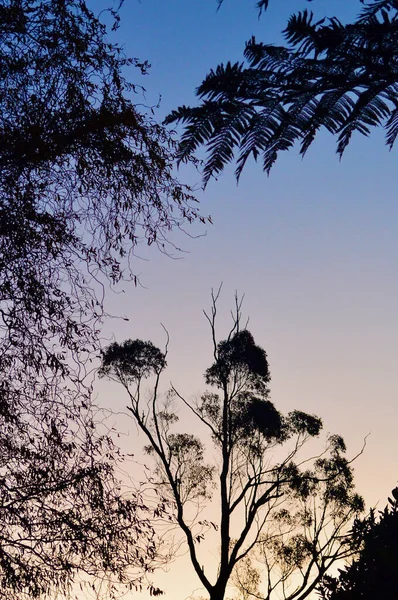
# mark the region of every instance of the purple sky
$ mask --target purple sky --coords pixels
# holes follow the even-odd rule
[[[209,332],[201,311],[209,306],[211,288],[225,282],[220,305],[220,339],[227,332],[234,291],[245,294],[244,314],[250,317],[250,330],[269,355],[272,378],[272,400],[283,412],[295,408],[317,414],[324,419],[325,431],[338,432],[345,437],[350,455],[358,453],[365,435],[371,432],[366,449],[356,466],[357,486],[369,505],[384,506],[388,493],[397,483],[397,350],[398,260],[396,182],[396,149],[388,153],[380,130],[367,139],[356,135],[341,163],[336,156],[334,139],[322,133],[303,161],[295,150],[281,157],[268,179],[257,164],[249,163],[238,187],[231,167],[200,196],[203,214],[211,214],[215,225],[207,227],[207,235],[194,240],[176,235],[175,241],[187,251],[180,260],[171,260],[153,251],[141,250],[146,260],[137,260],[136,269],[144,288],[125,287],[125,294],[111,296],[111,312],[129,317],[129,323],[113,321],[106,328],[119,342],[128,337],[150,339],[160,346],[164,340],[161,321],[171,334],[168,378],[188,396],[202,389],[202,373],[211,361]],[[339,15],[343,20],[355,14],[360,4],[355,0],[317,0],[309,4],[299,0],[271,1],[269,12],[258,21],[254,0],[226,0],[218,13],[215,0],[126,0],[121,12],[122,22],[117,35],[127,54],[149,60],[153,68],[144,81],[146,89],[145,104],[155,104],[161,94],[160,118],[177,105],[195,102],[193,92],[208,70],[224,60],[241,60],[244,43],[252,34],[263,41],[276,42],[289,14],[301,8],[315,8],[320,15]],[[175,579],[177,565],[165,580],[166,600],[184,600],[197,585],[193,575],[184,588]],[[112,404],[121,408],[125,399],[116,387],[101,384],[98,389],[101,403],[106,404],[112,395]],[[144,442],[136,438],[134,426],[123,423],[124,431],[132,431],[131,451],[136,453]],[[197,174],[180,172],[192,182],[200,180]]]

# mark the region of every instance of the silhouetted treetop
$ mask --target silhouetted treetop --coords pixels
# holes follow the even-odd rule
[[[137,339],[135,340],[127,340],[121,344],[115,342],[108,347],[103,353],[100,375],[110,377],[114,376],[121,377],[126,381],[136,381],[154,374],[160,373],[167,365],[165,355],[149,341],[147,342]]]
[[[255,344],[253,336],[249,331],[244,330],[235,332],[232,337],[220,342],[217,347],[217,358],[214,364],[207,369],[205,376],[206,383],[211,385],[222,386],[229,378],[232,372],[239,373],[241,376],[246,378],[246,383],[251,389],[266,392],[266,385],[270,380],[270,376],[266,353],[263,349]]]
[[[211,329],[213,364],[204,372],[204,379],[209,388],[193,400],[186,399],[173,384],[164,397],[160,389],[160,381],[166,367],[167,342],[163,353],[149,342],[131,341],[111,344],[104,352],[101,373],[122,385],[126,393],[128,411],[146,438],[145,450],[154,460],[153,476],[158,486],[175,507],[174,517],[185,540],[192,565],[210,600],[223,600],[228,594],[228,587],[235,576],[244,598],[249,598],[252,591],[256,597],[268,600],[281,590],[286,600],[303,600],[310,595],[326,572],[337,560],[352,555],[349,523],[363,508],[363,502],[354,489],[352,463],[346,456],[344,442],[340,436],[328,436],[325,447],[313,456],[306,454],[306,444],[321,434],[322,419],[297,409],[283,415],[269,399],[270,372],[266,354],[247,329],[241,329],[241,303],[236,296],[232,327],[225,340],[217,341],[216,318],[220,290],[213,296],[210,312],[205,314]],[[200,547],[211,531],[212,550],[219,548],[218,569],[207,569]],[[179,418],[178,403],[189,409],[190,417],[185,423]],[[264,593],[255,590],[250,582],[261,583],[260,571],[264,571]],[[220,508],[214,521],[214,503]],[[196,433],[204,429],[207,435],[201,437]],[[152,380],[143,381],[146,375],[153,375]],[[210,506],[209,519],[204,515]],[[145,383],[150,385],[144,394]]]

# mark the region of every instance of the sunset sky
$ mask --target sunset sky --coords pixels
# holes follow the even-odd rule
[[[323,132],[302,161],[296,150],[281,156],[268,179],[258,164],[249,163],[238,186],[230,168],[198,195],[202,214],[212,216],[213,226],[188,228],[190,235],[206,234],[196,239],[180,235],[171,238],[186,251],[175,260],[143,248],[135,268],[142,286],[125,286],[124,293],[108,296],[112,313],[127,317],[130,322],[114,320],[107,324],[105,334],[122,342],[126,337],[148,339],[160,346],[165,342],[162,322],[170,333],[169,365],[165,385],[170,380],[188,396],[203,390],[202,374],[211,361],[211,341],[202,310],[210,305],[210,290],[224,283],[220,306],[219,338],[227,334],[234,291],[245,295],[243,313],[250,318],[249,327],[257,343],[266,349],[270,361],[272,400],[282,412],[297,408],[321,416],[327,432],[338,432],[345,438],[350,456],[360,451],[365,436],[370,433],[364,454],[356,461],[357,490],[364,495],[367,505],[384,507],[389,492],[397,483],[398,442],[397,437],[398,256],[396,180],[397,150],[387,151],[381,130],[367,138],[355,136],[340,163],[335,153],[335,141]],[[149,76],[136,79],[147,88],[144,99],[137,95],[137,102],[154,106],[162,96],[157,113],[159,120],[178,105],[195,103],[194,91],[210,68],[225,60],[241,60],[245,42],[253,33],[259,40],[278,43],[289,14],[302,8],[312,8],[320,16],[339,16],[343,21],[354,16],[361,6],[358,0],[315,0],[310,4],[302,0],[270,0],[270,10],[259,19],[254,0],[226,0],[218,12],[216,0],[126,0],[121,12],[121,26],[116,35],[128,55],[148,60],[152,65]],[[200,585],[184,561],[170,566],[169,573],[158,577],[166,592],[165,600],[184,600]],[[97,387],[99,403],[120,410],[124,407],[123,393],[116,386],[100,382]],[[145,440],[138,439],[133,424],[121,418],[116,425],[127,434],[129,451],[138,453]],[[179,173],[191,183],[200,183],[200,176],[191,169]]]

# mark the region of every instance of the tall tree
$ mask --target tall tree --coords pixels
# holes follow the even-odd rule
[[[388,506],[376,516],[376,511],[372,510],[367,518],[357,521],[354,532],[360,545],[359,555],[347,566],[340,570],[339,578],[327,577],[320,588],[320,596],[325,600],[370,600],[376,598],[395,598],[397,593],[398,536],[398,487],[392,491],[392,498],[388,499]]]
[[[284,417],[269,399],[270,372],[265,351],[256,345],[250,331],[241,328],[240,304],[237,299],[233,325],[226,340],[218,342],[216,334],[217,293],[213,298],[211,312],[207,314],[213,342],[213,363],[203,375],[208,388],[197,402],[189,402],[173,386],[162,403],[159,391],[160,379],[166,367],[167,346],[164,353],[150,342],[134,340],[111,344],[104,352],[101,374],[121,384],[129,399],[128,409],[149,443],[145,450],[155,459],[158,484],[176,504],[175,519],[185,539],[194,570],[211,600],[224,600],[228,584],[236,573],[241,589],[245,587],[239,565],[248,566],[247,560],[261,557],[266,583],[264,597],[268,599],[279,590],[286,591],[286,598],[301,600],[309,594],[334,562],[352,553],[348,523],[362,508],[362,500],[354,491],[352,466],[345,456],[345,442],[337,435],[329,436],[325,451],[313,457],[306,450],[307,444],[321,433],[322,423],[318,417],[296,410]],[[197,425],[208,431],[202,438],[176,426],[178,418],[174,404],[179,401],[189,408]],[[199,543],[212,533],[218,537],[219,557],[217,568],[213,574],[214,559],[207,565]],[[143,391],[144,381],[152,376],[154,382],[150,396]],[[219,510],[219,520],[214,522],[214,506]],[[217,459],[211,462],[207,459],[216,452]]]
[[[209,73],[197,90],[201,105],[194,107],[181,106],[167,117],[166,122],[181,122],[185,124],[178,155],[180,161],[189,158],[200,146],[205,145],[208,152],[204,169],[204,181],[220,173],[227,164],[234,161],[237,152],[236,175],[239,178],[248,158],[261,159],[264,171],[269,172],[281,152],[289,149],[297,142],[300,146],[300,152],[304,155],[322,127],[337,137],[337,152],[341,157],[355,132],[368,135],[373,127],[385,126],[387,147],[393,148],[398,132],[398,5],[396,0],[373,0],[366,3],[355,22],[344,25],[337,17],[315,20],[312,12],[302,11],[290,18],[284,32],[286,46],[280,46],[259,42],[254,37],[247,42],[244,53],[245,62],[221,64]]]
[[[63,359],[62,350],[87,354],[102,307],[102,293],[96,295],[93,288],[120,280],[124,266],[126,276],[133,276],[130,260],[140,239],[157,246],[167,252],[167,236],[171,230],[200,217],[189,189],[178,182],[173,175],[175,150],[173,140],[165,129],[133,103],[134,85],[125,78],[126,68],[134,66],[145,74],[148,64],[126,57],[119,45],[110,42],[107,28],[88,8],[84,0],[4,0],[0,7],[0,275],[1,328],[3,340],[1,370],[9,356],[19,352],[21,363],[39,369],[48,364],[59,370],[70,371],[70,364]]]
[[[133,277],[132,255],[141,239],[167,253],[169,232],[200,217],[192,193],[173,176],[174,142],[165,129],[134,103],[135,85],[125,78],[130,66],[145,74],[148,64],[125,56],[120,46],[109,41],[109,29],[87,6],[85,0],[3,0],[0,4],[0,486],[0,594],[7,599],[38,598],[68,590],[81,572],[97,579],[109,578],[133,585],[139,575],[152,567],[156,553],[154,530],[139,494],[123,494],[116,473],[117,456],[108,435],[96,431],[95,414],[90,398],[92,360],[98,353],[98,330],[103,311],[103,289],[124,277]],[[110,10],[115,28],[118,23],[118,13]]]

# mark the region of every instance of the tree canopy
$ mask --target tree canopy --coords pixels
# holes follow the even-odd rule
[[[339,435],[330,435],[318,454],[313,457],[306,447],[322,432],[322,420],[297,409],[284,416],[270,400],[270,372],[266,351],[256,344],[251,333],[241,326],[240,304],[237,298],[233,326],[226,339],[218,341],[216,333],[217,294],[212,296],[212,308],[207,315],[213,341],[213,361],[203,376],[207,388],[196,401],[187,400],[173,385],[164,398],[160,391],[161,377],[167,366],[167,347],[163,352],[150,342],[127,340],[122,343],[115,342],[104,350],[100,374],[122,385],[128,397],[127,409],[147,439],[145,450],[155,461],[154,482],[175,505],[174,518],[182,533],[195,572],[211,600],[223,600],[230,584],[235,582],[244,594],[257,593],[247,583],[247,569],[260,585],[260,573],[264,576],[264,586],[258,594],[268,600],[281,591],[288,600],[302,600],[310,594],[334,562],[351,555],[350,522],[363,508],[363,500],[355,493],[351,461],[347,459],[344,441]],[[204,426],[203,437],[191,432],[187,424],[179,423],[178,403],[188,408],[192,415],[194,431]],[[201,549],[208,539],[212,545],[212,565],[206,564],[206,556]],[[219,548],[217,569],[213,569],[215,548]],[[144,390],[144,382],[151,383],[150,389]],[[214,516],[215,505],[219,511],[219,518]]]
[[[297,142],[300,147],[300,153],[304,155],[322,128],[337,136],[337,153],[341,156],[355,133],[368,135],[373,127],[383,126],[386,131],[386,144],[390,148],[394,145],[398,132],[398,55],[396,42],[398,33],[398,6],[396,0],[374,0],[365,3],[357,19],[352,23],[344,24],[337,17],[315,20],[312,12],[305,10],[291,16],[284,31],[286,45],[280,46],[260,42],[253,38],[246,43],[243,62],[221,64],[210,71],[196,91],[201,103],[193,107],[182,106],[167,116],[166,123],[184,123],[178,155],[180,161],[187,160],[199,147],[204,146],[207,151],[204,168],[204,182],[219,174],[228,163],[236,161],[236,175],[238,180],[249,157],[260,160],[264,170],[268,173],[281,152],[288,150]]]
[[[95,590],[98,598],[114,598],[119,591],[133,589],[142,585],[151,587],[150,580],[146,577],[159,562],[158,541],[154,528],[154,508],[159,516],[164,510],[160,496],[157,504],[149,508],[136,488],[128,491],[121,485],[118,469],[118,453],[106,430],[102,435],[97,432],[93,413],[89,405],[84,410],[82,397],[74,397],[64,389],[51,390],[33,381],[29,390],[25,381],[17,398],[14,389],[11,400],[3,383],[0,400],[0,468],[1,472],[0,489],[0,595],[8,600],[27,600],[54,597],[57,592],[72,598],[73,585],[88,585],[91,591]]]
[[[103,297],[107,286],[134,275],[131,259],[140,240],[167,252],[170,230],[200,218],[192,192],[173,175],[175,144],[167,130],[133,102],[138,90],[126,77],[132,67],[145,74],[149,68],[146,62],[126,57],[120,45],[111,42],[109,21],[118,26],[118,12],[108,11],[105,21],[94,14],[83,0],[5,0],[0,3],[0,481],[0,593],[8,600],[45,597],[69,590],[81,573],[91,582],[121,582],[132,587],[152,567],[157,553],[152,515],[138,493],[122,489],[117,473],[118,455],[107,429],[96,430],[101,417],[91,402],[92,362],[99,354],[99,325],[104,314]]]
[[[398,537],[398,487],[392,491],[392,498],[388,498],[389,505],[377,516],[375,510],[371,511],[369,516],[356,522],[354,530],[354,535],[358,540],[360,550],[357,557],[346,567],[340,570],[339,578],[327,577],[321,587],[320,594],[324,600],[372,600],[376,598],[395,598],[397,591]]]
[[[149,66],[146,62],[126,57],[120,46],[109,41],[107,28],[82,0],[7,0],[0,5],[0,266],[1,328],[9,350],[1,353],[3,362],[10,354],[10,346],[22,354],[21,361],[37,368],[50,363],[58,369],[71,369],[60,353],[49,350],[54,346],[75,352],[93,343],[92,328],[102,312],[102,292],[95,294],[94,289],[105,282],[118,282],[124,269],[127,276],[133,276],[133,268],[129,261],[139,241],[144,240],[167,252],[167,236],[173,228],[200,218],[193,195],[173,174],[175,152],[174,141],[165,128],[134,104],[135,85],[126,79],[127,67],[135,67],[144,74]],[[117,14],[113,13],[117,27]]]

